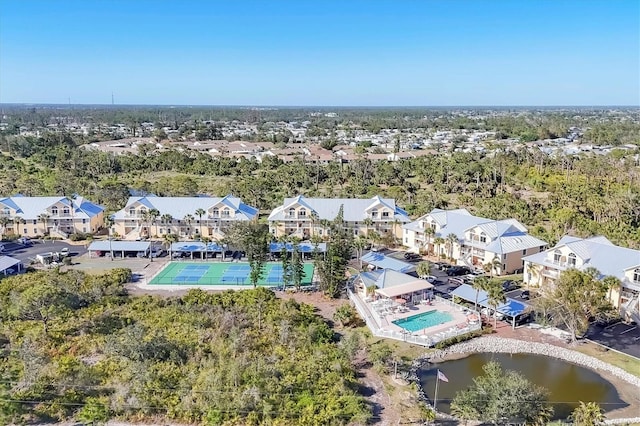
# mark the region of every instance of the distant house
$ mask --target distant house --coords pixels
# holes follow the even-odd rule
[[[200,197],[161,197],[151,194],[144,196],[130,197],[125,207],[114,214],[112,218],[114,222],[113,232],[126,239],[132,240],[154,236],[161,237],[168,234],[175,234],[183,238],[204,237],[219,239],[223,237],[226,229],[233,223],[239,221],[250,221],[256,219],[258,215],[258,209],[244,204],[241,199],[229,195],[221,198],[204,196]],[[201,217],[198,212],[202,213]]]
[[[528,234],[526,227],[514,219],[494,220],[471,215],[466,209],[448,210],[435,209],[416,221],[403,225],[403,244],[412,251],[418,252],[422,250],[434,253],[442,257],[450,257],[459,264],[474,267],[481,267],[488,264],[492,265],[494,272],[499,274],[513,273],[523,269],[523,256],[534,254],[546,249],[547,243]],[[439,244],[435,244],[439,239],[443,241]]]
[[[606,276],[614,276],[621,281],[621,289],[612,289],[610,296],[613,305],[620,308],[624,315],[631,318],[640,323],[639,307],[640,285],[640,251],[614,245],[611,241],[602,236],[598,236],[586,239],[569,236],[564,236],[557,245],[543,252],[525,257],[524,282],[530,286],[539,287],[543,289],[552,287],[562,272],[572,268],[583,270],[590,268],[594,268],[598,270],[602,278]]]
[[[410,221],[408,214],[397,206],[394,199],[384,199],[378,196],[368,199],[307,198],[301,195],[294,198],[287,198],[282,205],[274,209],[268,218],[271,233],[277,237],[284,235],[291,235],[296,236],[304,240],[314,236],[327,237],[328,227],[324,222],[334,220],[342,207],[344,226],[352,229],[353,235],[365,235],[374,230],[381,235],[390,234],[397,238],[401,236],[402,230],[401,225]]]
[[[72,197],[57,196],[37,197],[28,197],[17,195],[12,197],[0,198],[0,217],[2,221],[0,228],[3,234],[21,235],[25,237],[35,237],[49,235],[65,238],[74,233],[94,233],[103,225],[104,208],[80,196]]]

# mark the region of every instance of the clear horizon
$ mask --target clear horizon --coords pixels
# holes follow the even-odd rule
[[[116,106],[320,107],[404,107],[408,108],[449,107],[632,107],[640,105],[640,2],[633,0],[608,1],[464,0],[434,0],[422,2],[367,1],[290,3],[283,1],[204,2],[98,1],[41,1],[4,2],[0,16],[0,104],[111,105],[112,92]]]

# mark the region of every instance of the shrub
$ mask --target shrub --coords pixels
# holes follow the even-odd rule
[[[443,340],[437,343],[435,346],[436,349],[443,349],[447,347],[451,346],[455,344],[470,340],[476,337],[479,337],[485,334],[490,334],[494,331],[489,328],[487,329],[482,329]]]
[[[81,233],[74,233],[70,235],[69,238],[72,241],[83,241],[92,236],[91,234]]]

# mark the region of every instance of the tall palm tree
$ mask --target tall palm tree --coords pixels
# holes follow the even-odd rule
[[[527,268],[529,272],[531,275],[536,277],[536,286],[540,288],[542,276],[542,269],[543,269],[542,265],[529,262]],[[529,285],[529,280],[527,280],[527,289]]]
[[[496,256],[492,259],[491,264],[492,277],[496,275],[499,275],[498,272],[500,269],[502,265],[502,263],[499,257],[497,256]]]
[[[365,228],[367,239],[369,236],[369,228],[373,225],[373,221],[370,217],[366,217],[363,221],[364,226],[365,224]]]
[[[19,216],[15,216],[13,219],[14,224],[15,226],[15,230],[14,234],[18,235],[19,233],[20,235],[19,228],[21,224],[26,224],[26,222],[23,218]]]
[[[0,227],[2,228],[2,232],[0,232],[0,237],[3,237],[6,231],[7,224],[8,225],[11,221],[11,219],[10,218],[6,216],[2,216],[1,218],[0,216]]]
[[[360,268],[362,271],[363,265],[362,257],[364,248],[365,247],[367,243],[366,239],[361,236],[359,236],[353,240],[353,247],[355,248],[360,264]]]
[[[207,212],[203,209],[201,208],[197,208],[195,212],[199,219],[199,231],[201,238],[202,236],[202,218],[206,213]]]
[[[435,233],[434,229],[429,226],[426,229],[425,227],[424,233],[427,238],[426,243],[427,250],[427,254],[429,254],[431,243],[432,237],[433,237]]]
[[[43,235],[45,235],[48,231],[48,221],[50,216],[46,213],[43,213],[39,215],[38,218],[43,225]]]
[[[190,226],[194,219],[194,216],[190,214],[188,214],[184,216],[183,220],[187,225],[187,230],[190,236],[191,233],[190,230]]]
[[[149,210],[149,219],[151,223],[155,225],[155,234],[157,237],[158,233],[158,225],[157,220],[160,215],[160,211],[154,208],[154,209]]]
[[[444,244],[445,240],[441,237],[436,237],[433,242],[435,246],[436,248],[437,246],[436,252],[438,253],[436,253],[439,258],[440,254],[442,244]]]
[[[177,235],[170,233],[164,234],[163,239],[164,244],[167,248],[169,255],[169,259],[173,259],[172,254],[171,248],[172,244],[173,243],[178,241]]]
[[[150,233],[148,228],[151,217],[150,211],[145,209],[146,210],[143,210],[140,216],[141,216],[142,225],[143,227],[146,231],[146,236],[148,237]]]
[[[472,289],[473,287],[476,291],[476,292],[474,308],[477,312],[478,301],[479,295],[479,291],[487,289],[489,281],[486,277],[482,276],[480,276],[473,280],[472,285]]]
[[[449,259],[452,260],[453,256],[454,244],[458,242],[458,236],[453,233],[451,233],[447,235],[446,240],[449,252]]]
[[[497,307],[501,304],[506,303],[506,297],[503,290],[501,282],[496,279],[490,279],[486,289],[488,297],[488,303],[492,308],[494,312],[494,330],[497,325]]]

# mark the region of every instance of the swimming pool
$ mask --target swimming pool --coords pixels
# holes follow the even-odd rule
[[[408,331],[413,332],[420,331],[420,330],[442,324],[453,320],[453,317],[450,313],[435,310],[419,314],[405,318],[393,321],[392,323]]]

